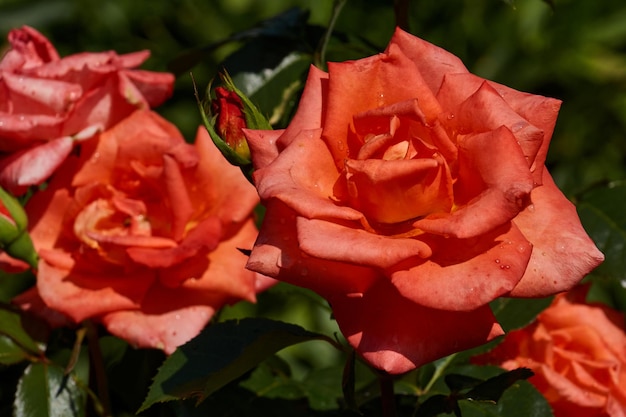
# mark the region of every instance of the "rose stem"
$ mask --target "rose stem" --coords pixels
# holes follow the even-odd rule
[[[396,415],[395,399],[394,394],[394,381],[392,376],[386,375],[380,375],[379,379],[381,394],[381,401],[382,413],[383,417],[395,417]]]
[[[102,408],[102,416],[112,416],[111,407],[108,388],[108,384],[102,354],[99,343],[97,331],[95,324],[89,320],[85,320],[84,324],[87,329],[87,337],[89,349],[96,381],[98,397]]]

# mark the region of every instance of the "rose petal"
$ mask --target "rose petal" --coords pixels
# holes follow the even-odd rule
[[[16,109],[24,109],[29,114],[36,114],[41,113],[51,115],[56,115],[67,111],[70,107],[83,93],[81,86],[76,84],[62,81],[37,78],[21,75],[16,75],[8,73],[3,73],[2,78],[6,87],[9,91],[11,96],[11,101]]]
[[[15,153],[0,161],[0,184],[16,195],[23,194],[29,186],[41,184],[52,175],[65,160],[73,148],[74,143],[72,137],[64,137],[52,140],[21,152]]]
[[[274,278],[297,285],[306,287],[323,295],[335,292],[346,294],[361,294],[377,279],[378,273],[370,268],[322,259],[312,258],[302,252],[297,246],[296,217],[295,212],[279,200],[274,199],[267,201],[265,218],[259,236],[247,263],[246,268]]]
[[[173,91],[174,78],[173,74],[139,70],[135,70],[125,72],[126,77],[135,85],[138,91],[140,91],[143,98],[152,109],[164,103],[172,95]]]
[[[183,237],[186,231],[189,222],[194,213],[194,209],[179,164],[173,158],[168,155],[163,155],[163,183],[166,195],[166,201],[171,202],[170,207],[172,212],[171,221],[171,237],[176,241],[180,241]]]
[[[449,52],[428,42],[414,36],[397,27],[391,39],[390,44],[396,45],[406,56],[414,62],[425,82],[432,92],[437,92],[441,86],[443,78],[446,74],[463,73],[467,73],[468,71],[460,59]],[[421,97],[416,94],[415,97]]]
[[[400,295],[388,281],[380,280],[360,297],[336,293],[329,297],[334,315],[343,333],[351,345],[373,366],[391,374],[401,374],[446,355],[482,344],[503,333],[487,305],[473,311],[455,312],[428,308],[415,303]]]
[[[347,183],[351,202],[350,206],[361,211],[371,221],[383,223],[395,223],[439,212],[448,213],[452,207],[452,182],[445,165],[436,159],[426,158],[416,158],[418,159],[388,161],[376,159],[361,160],[346,160],[345,164]]]
[[[462,238],[476,236],[489,231],[513,219],[524,207],[527,203],[528,196],[533,187],[533,181],[526,162],[512,133],[503,126],[499,130],[459,138],[459,177],[455,187],[455,203],[461,207],[449,214],[435,214],[416,221],[413,226],[426,232]]]
[[[428,245],[417,239],[387,237],[321,220],[298,217],[297,222],[298,244],[301,250],[308,255],[327,260],[351,263],[357,265],[371,266],[385,269],[409,258],[427,259],[432,253]]]
[[[258,130],[242,129],[251,152],[252,163],[255,169],[264,168],[276,159],[279,153],[276,140],[284,133],[284,130]]]
[[[155,348],[163,350],[167,354],[172,354],[177,347],[185,343],[197,335],[207,324],[216,310],[210,306],[190,306],[176,310],[167,309],[166,311],[151,314],[140,311],[119,311],[107,314],[102,317],[102,321],[110,333],[124,339],[136,347],[141,348]],[[160,301],[164,305],[168,305],[172,295],[171,293],[165,292],[158,294],[152,292],[148,294],[149,299]]]
[[[49,308],[59,311],[71,318],[76,322],[98,315],[120,310],[134,309],[138,307],[141,300],[154,281],[154,273],[150,271],[137,271],[130,274],[120,271],[116,274],[109,271],[103,271],[99,274],[92,270],[82,272],[74,266],[70,269],[56,267],[49,263],[47,258],[53,255],[46,251],[41,251],[37,280],[37,287],[41,297]]]
[[[567,290],[579,282],[581,278],[590,272],[604,260],[604,255],[598,250],[581,225],[575,207],[559,190],[546,170],[543,175],[543,185],[534,189],[531,194],[532,204],[515,218],[514,222],[534,246],[531,258],[524,276],[517,286],[510,292],[512,297],[543,297],[558,292]]]
[[[331,217],[349,220],[358,220],[362,218],[362,214],[352,208],[340,206],[333,202],[335,184],[339,175],[327,147],[319,138],[320,130],[315,131],[305,131],[288,146],[270,166],[255,171],[253,177],[259,194],[262,200],[278,198],[304,216],[310,218],[326,218]],[[309,174],[316,171],[315,177]]]
[[[460,239],[439,237],[423,238],[432,249],[432,255],[426,260],[419,262],[414,261],[398,265],[390,271],[391,280],[403,296],[425,307],[454,311],[467,311],[476,309],[511,291],[520,280],[525,270],[531,254],[532,247],[515,225],[506,225],[486,234],[474,238]]]

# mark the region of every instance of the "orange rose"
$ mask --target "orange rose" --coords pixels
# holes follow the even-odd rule
[[[503,342],[488,354],[475,358],[474,362],[498,364],[507,370],[526,366],[536,373],[530,380],[546,398],[553,408],[555,417],[626,417],[626,338],[623,314],[600,304],[593,305],[585,304],[583,299],[575,294],[559,294],[548,308],[542,312],[530,326],[508,333]]]
[[[194,146],[187,144],[175,127],[151,111],[139,110],[92,141],[84,142],[79,156],[71,155],[53,177],[46,189],[35,194],[25,207],[31,224],[30,233],[40,257],[36,287],[17,298],[14,302],[45,314],[50,310],[62,313],[76,323],[89,318],[102,322],[110,332],[140,347],[158,347],[169,353],[197,334],[220,306],[240,300],[254,301],[256,292],[267,286],[269,280],[245,269],[246,257],[236,248],[250,248],[258,234],[251,215],[259,196],[236,167],[229,165],[218,152],[203,127],[198,132]]]
[[[384,53],[356,61],[329,64],[328,73],[312,67],[297,113],[285,131],[246,131],[255,169],[254,181],[267,210],[262,230],[248,262],[247,268],[318,292],[329,301],[342,332],[362,356],[374,366],[392,373],[401,373],[451,353],[479,345],[502,333],[487,303],[501,296],[540,297],[570,288],[604,259],[582,228],[573,205],[558,190],[543,164],[560,105],[558,100],[520,92],[470,74],[458,58],[437,47],[398,29]]]
[[[69,154],[75,141],[89,138],[96,132],[110,127],[137,109],[157,106],[171,95],[174,79],[171,74],[137,70],[133,70],[149,57],[148,51],[119,55],[112,51],[97,53],[82,53],[60,58],[56,50],[44,36],[32,28],[26,26],[11,31],[8,36],[10,48],[0,61],[0,185],[16,194],[23,193],[28,186],[40,184],[50,176]]]

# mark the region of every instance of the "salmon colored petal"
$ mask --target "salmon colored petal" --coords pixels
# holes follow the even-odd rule
[[[460,59],[449,52],[428,42],[414,36],[397,27],[391,39],[390,44],[396,45],[406,56],[414,62],[428,87],[433,92],[437,92],[441,86],[443,77],[447,74],[462,73],[467,73],[468,71]]]
[[[581,225],[575,207],[559,190],[546,170],[543,175],[543,185],[534,189],[531,195],[532,204],[515,218],[514,222],[526,237],[535,246],[524,277],[511,293],[513,297],[541,297],[567,290],[580,281],[580,277],[589,273],[604,260],[604,255],[598,250]]]
[[[461,207],[450,214],[435,214],[416,221],[413,226],[429,233],[466,238],[485,233],[513,219],[527,204],[529,194],[533,187],[533,182],[526,161],[521,153],[514,137],[508,129],[503,127],[495,131],[472,135],[460,139],[459,148],[459,177],[455,187],[455,202]]]
[[[195,207],[202,210],[206,216],[215,216],[219,218],[227,229],[232,225],[236,227],[249,217],[252,210],[259,203],[259,198],[255,188],[242,174],[239,168],[229,164],[212,142],[208,133],[204,127],[200,127],[196,132],[195,149],[199,156],[199,160],[193,180],[188,184],[190,197]]]
[[[370,266],[385,269],[393,266],[402,261],[409,259],[415,259],[419,262],[433,254],[430,248],[426,243],[416,239],[388,237],[374,234],[363,230],[351,228],[327,221],[298,217],[297,222],[298,244],[303,252],[310,256],[333,261],[346,262],[358,265]]]
[[[434,120],[441,110],[432,92],[425,83],[414,63],[392,44],[386,54],[382,54],[355,61],[349,61],[341,63],[329,63],[328,99],[325,108],[324,131],[322,136],[331,152],[338,167],[342,167],[343,161],[348,155],[348,145],[346,141],[353,116],[366,111],[419,97],[421,109],[429,120]],[[410,84],[411,88],[397,88],[397,82],[400,78],[405,86]]]
[[[137,308],[148,289],[154,281],[154,273],[150,271],[141,272],[139,271],[127,274],[112,275],[105,272],[99,276],[92,271],[83,273],[73,268],[68,269],[56,267],[47,261],[48,255],[47,251],[42,251],[37,274],[37,288],[41,297],[49,308],[59,311],[78,322],[91,317],[114,311],[132,309]]]
[[[267,167],[254,172],[253,176],[259,194],[262,200],[278,198],[304,216],[310,218],[326,218],[330,217],[351,220],[358,220],[362,218],[362,214],[352,208],[340,206],[333,202],[335,184],[339,176],[331,155],[323,142],[319,138],[320,130],[315,131],[305,131],[287,147],[273,163]],[[309,175],[313,171],[317,175]]]
[[[360,211],[371,221],[383,223],[395,223],[425,216],[432,213],[449,212],[452,206],[451,180],[443,162],[433,158],[419,158],[387,161],[378,159],[356,160],[349,159],[345,161],[346,179],[351,202],[350,206]]]
[[[403,373],[447,355],[482,344],[503,333],[487,305],[476,310],[463,312],[446,311],[428,308],[414,303],[399,294],[393,285],[384,280],[380,280],[360,297],[340,294],[336,294],[329,298],[337,323],[351,345],[373,366],[391,374]]]
[[[246,267],[261,274],[294,284],[305,287],[317,292],[323,296],[332,294],[336,292],[344,294],[361,294],[378,278],[378,273],[371,268],[323,259],[312,258],[301,251],[297,244],[296,217],[295,212],[279,200],[273,199],[268,201],[266,205],[267,209],[262,227]]]
[[[186,231],[187,226],[194,213],[194,209],[179,165],[175,159],[168,155],[163,155],[163,184],[167,197],[167,201],[171,202],[170,207],[172,212],[171,223],[171,236],[173,240],[180,241],[183,237]]]
[[[163,350],[168,355],[173,353],[177,347],[187,342],[197,335],[206,325],[215,312],[214,308],[210,306],[198,306],[185,307],[177,310],[168,309],[159,313],[148,313],[138,310],[120,311],[109,313],[103,316],[101,320],[111,334],[124,339],[137,348],[154,348]],[[165,305],[169,305],[169,300],[172,294],[163,293],[158,297],[153,292],[147,295],[150,299],[157,299]]]
[[[129,247],[126,251],[134,261],[152,268],[167,268],[197,254],[201,250],[213,250],[218,244],[222,235],[221,225],[218,219],[212,217],[205,220],[189,231],[186,237],[174,247],[159,248],[144,246]]]
[[[476,309],[511,291],[520,280],[525,271],[531,254],[532,246],[514,225],[508,225],[474,238],[462,239],[439,237],[423,238],[432,249],[432,255],[420,263],[416,260],[398,265],[390,271],[391,280],[401,294],[408,299],[423,306],[453,311],[467,311]]]
[[[254,168],[257,169],[264,168],[272,162],[278,157],[279,151],[277,147],[277,140],[284,132],[284,130],[258,130],[242,129],[251,152],[251,157]]]
[[[64,136],[63,131],[63,126],[66,121],[67,116],[63,115],[29,114],[12,114],[0,112],[0,134],[2,139],[0,139],[0,150],[7,152],[17,151],[33,145],[33,142],[37,143],[41,142],[43,138],[47,139],[60,137]]]
[[[51,309],[44,303],[39,294],[36,287],[33,287],[28,290],[11,299],[11,303],[18,306],[22,309],[44,319],[51,328],[68,327],[72,327],[75,323],[69,318],[58,311]]]
[[[0,184],[16,195],[23,194],[29,186],[41,184],[51,176],[65,160],[73,148],[74,142],[71,137],[64,137],[52,140],[42,144],[21,152],[15,153],[0,161]]]

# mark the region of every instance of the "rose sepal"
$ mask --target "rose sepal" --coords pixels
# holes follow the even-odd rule
[[[29,235],[26,231],[28,224],[28,218],[22,206],[17,199],[0,187],[0,218],[0,248],[10,256],[27,262],[31,267],[36,268],[37,262],[37,255]]]

